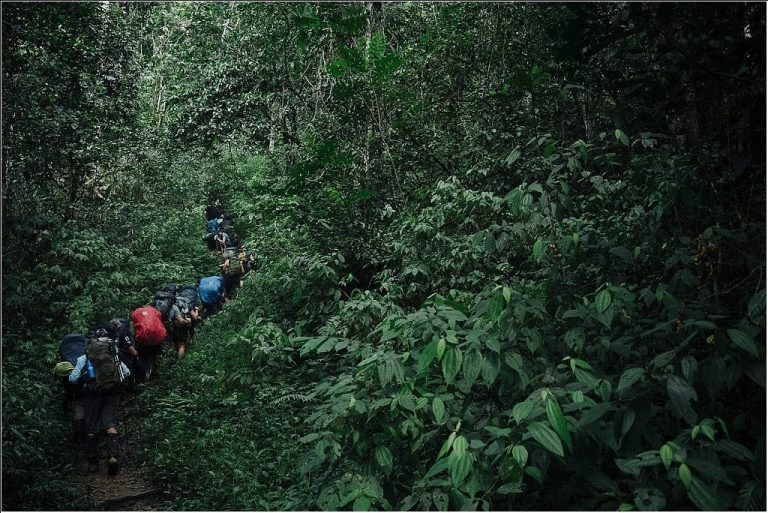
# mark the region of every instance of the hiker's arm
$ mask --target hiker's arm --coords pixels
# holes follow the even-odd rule
[[[129,346],[128,350],[131,355],[135,357],[138,357],[138,352],[135,347],[131,345],[132,346]]]
[[[75,384],[78,382],[81,377],[83,369],[85,366],[86,359],[85,356],[80,356],[77,361],[75,367],[70,373],[68,379],[70,383]]]
[[[177,314],[175,317],[177,324],[188,324],[188,322],[181,314]]]

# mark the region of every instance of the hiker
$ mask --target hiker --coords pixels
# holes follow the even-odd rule
[[[256,259],[252,251],[245,248],[245,246],[240,246],[238,250],[238,257],[242,264],[243,268],[243,276],[252,270],[256,268]],[[242,280],[241,283],[242,286]]]
[[[54,369],[54,374],[62,379],[65,393],[64,404],[65,414],[72,414],[73,431],[75,442],[78,447],[83,447],[86,441],[85,422],[85,408],[82,384],[71,384],[68,378],[79,358],[84,355],[88,339],[82,333],[73,333],[64,336],[59,345],[59,355],[61,361],[57,363]]]
[[[219,275],[203,278],[200,280],[199,289],[199,294],[205,315],[210,315],[217,312],[223,301],[227,301],[224,285],[224,278]]]
[[[119,359],[115,341],[108,337],[108,326],[98,326],[94,333],[94,337],[87,342],[85,354],[79,357],[74,368],[69,375],[69,382],[72,384],[83,383],[83,388],[86,430],[87,436],[86,450],[89,472],[97,472],[99,464],[97,437],[102,430],[106,432],[109,456],[108,463],[108,474],[113,477],[119,470],[119,458],[120,448],[117,427],[122,383],[130,374],[130,370]]]
[[[199,320],[199,308],[197,304],[198,291],[196,285],[184,285],[178,289],[175,303],[171,308],[169,316],[172,320],[173,326],[171,337],[177,353],[178,358],[183,358],[193,334],[194,327]]]
[[[223,253],[227,248],[231,246],[231,239],[228,233],[221,229],[218,229],[214,237],[215,249]]]
[[[131,372],[131,377],[125,381],[124,385],[127,390],[134,393],[140,380],[144,375],[144,369],[138,354],[133,337],[130,331],[130,324],[127,318],[114,318],[109,322],[110,329],[109,333],[110,337],[117,341],[120,360],[128,367]]]
[[[206,208],[206,233],[202,240],[207,244],[209,250],[216,250],[216,236],[219,228],[218,209],[214,207],[210,206]]]
[[[140,363],[144,369],[144,382],[149,381],[154,363],[163,343],[168,338],[168,332],[163,322],[161,312],[152,306],[138,308],[131,313],[131,321],[135,330],[135,338],[136,348],[138,352]]]
[[[225,233],[228,240],[224,248],[233,247],[239,246],[240,242],[239,238],[234,230],[234,222],[233,218],[230,214],[224,213],[220,216],[219,225],[219,230]]]
[[[239,251],[235,248],[229,248],[223,252],[223,260],[220,265],[222,274],[224,281],[225,296],[232,299],[235,289],[241,285],[241,279],[244,273],[242,262],[239,256]]]
[[[154,307],[161,312],[162,319],[168,333],[172,332],[173,325],[171,313],[171,309],[175,303],[178,286],[174,283],[168,283],[163,285],[161,289],[156,292],[154,298]]]

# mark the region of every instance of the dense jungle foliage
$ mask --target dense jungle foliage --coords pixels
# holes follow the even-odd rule
[[[185,360],[166,357],[128,420],[145,474],[179,510],[272,510],[765,509],[765,243],[765,3],[440,4],[375,2],[354,4],[160,3],[6,3],[2,9],[3,218],[2,351],[3,509],[75,509],[92,507],[73,482],[68,425],[60,410],[61,389],[51,373],[59,338],[145,304],[160,283],[193,281],[217,271],[217,260],[202,244],[205,205],[218,202],[236,216],[236,228],[260,260],[236,298],[200,329]]]

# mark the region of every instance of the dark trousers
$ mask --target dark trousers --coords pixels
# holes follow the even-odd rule
[[[139,354],[139,360],[145,371],[151,373],[155,361],[160,351],[161,347],[160,345],[148,345],[136,344],[136,348]]]
[[[241,277],[242,276],[239,275],[231,277],[224,276],[224,285],[226,296],[231,299],[236,288],[238,288]]]

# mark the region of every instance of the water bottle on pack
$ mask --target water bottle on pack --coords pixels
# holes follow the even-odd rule
[[[94,368],[90,360],[86,360],[86,369],[87,377],[90,379],[95,379],[96,377],[96,373]]]

